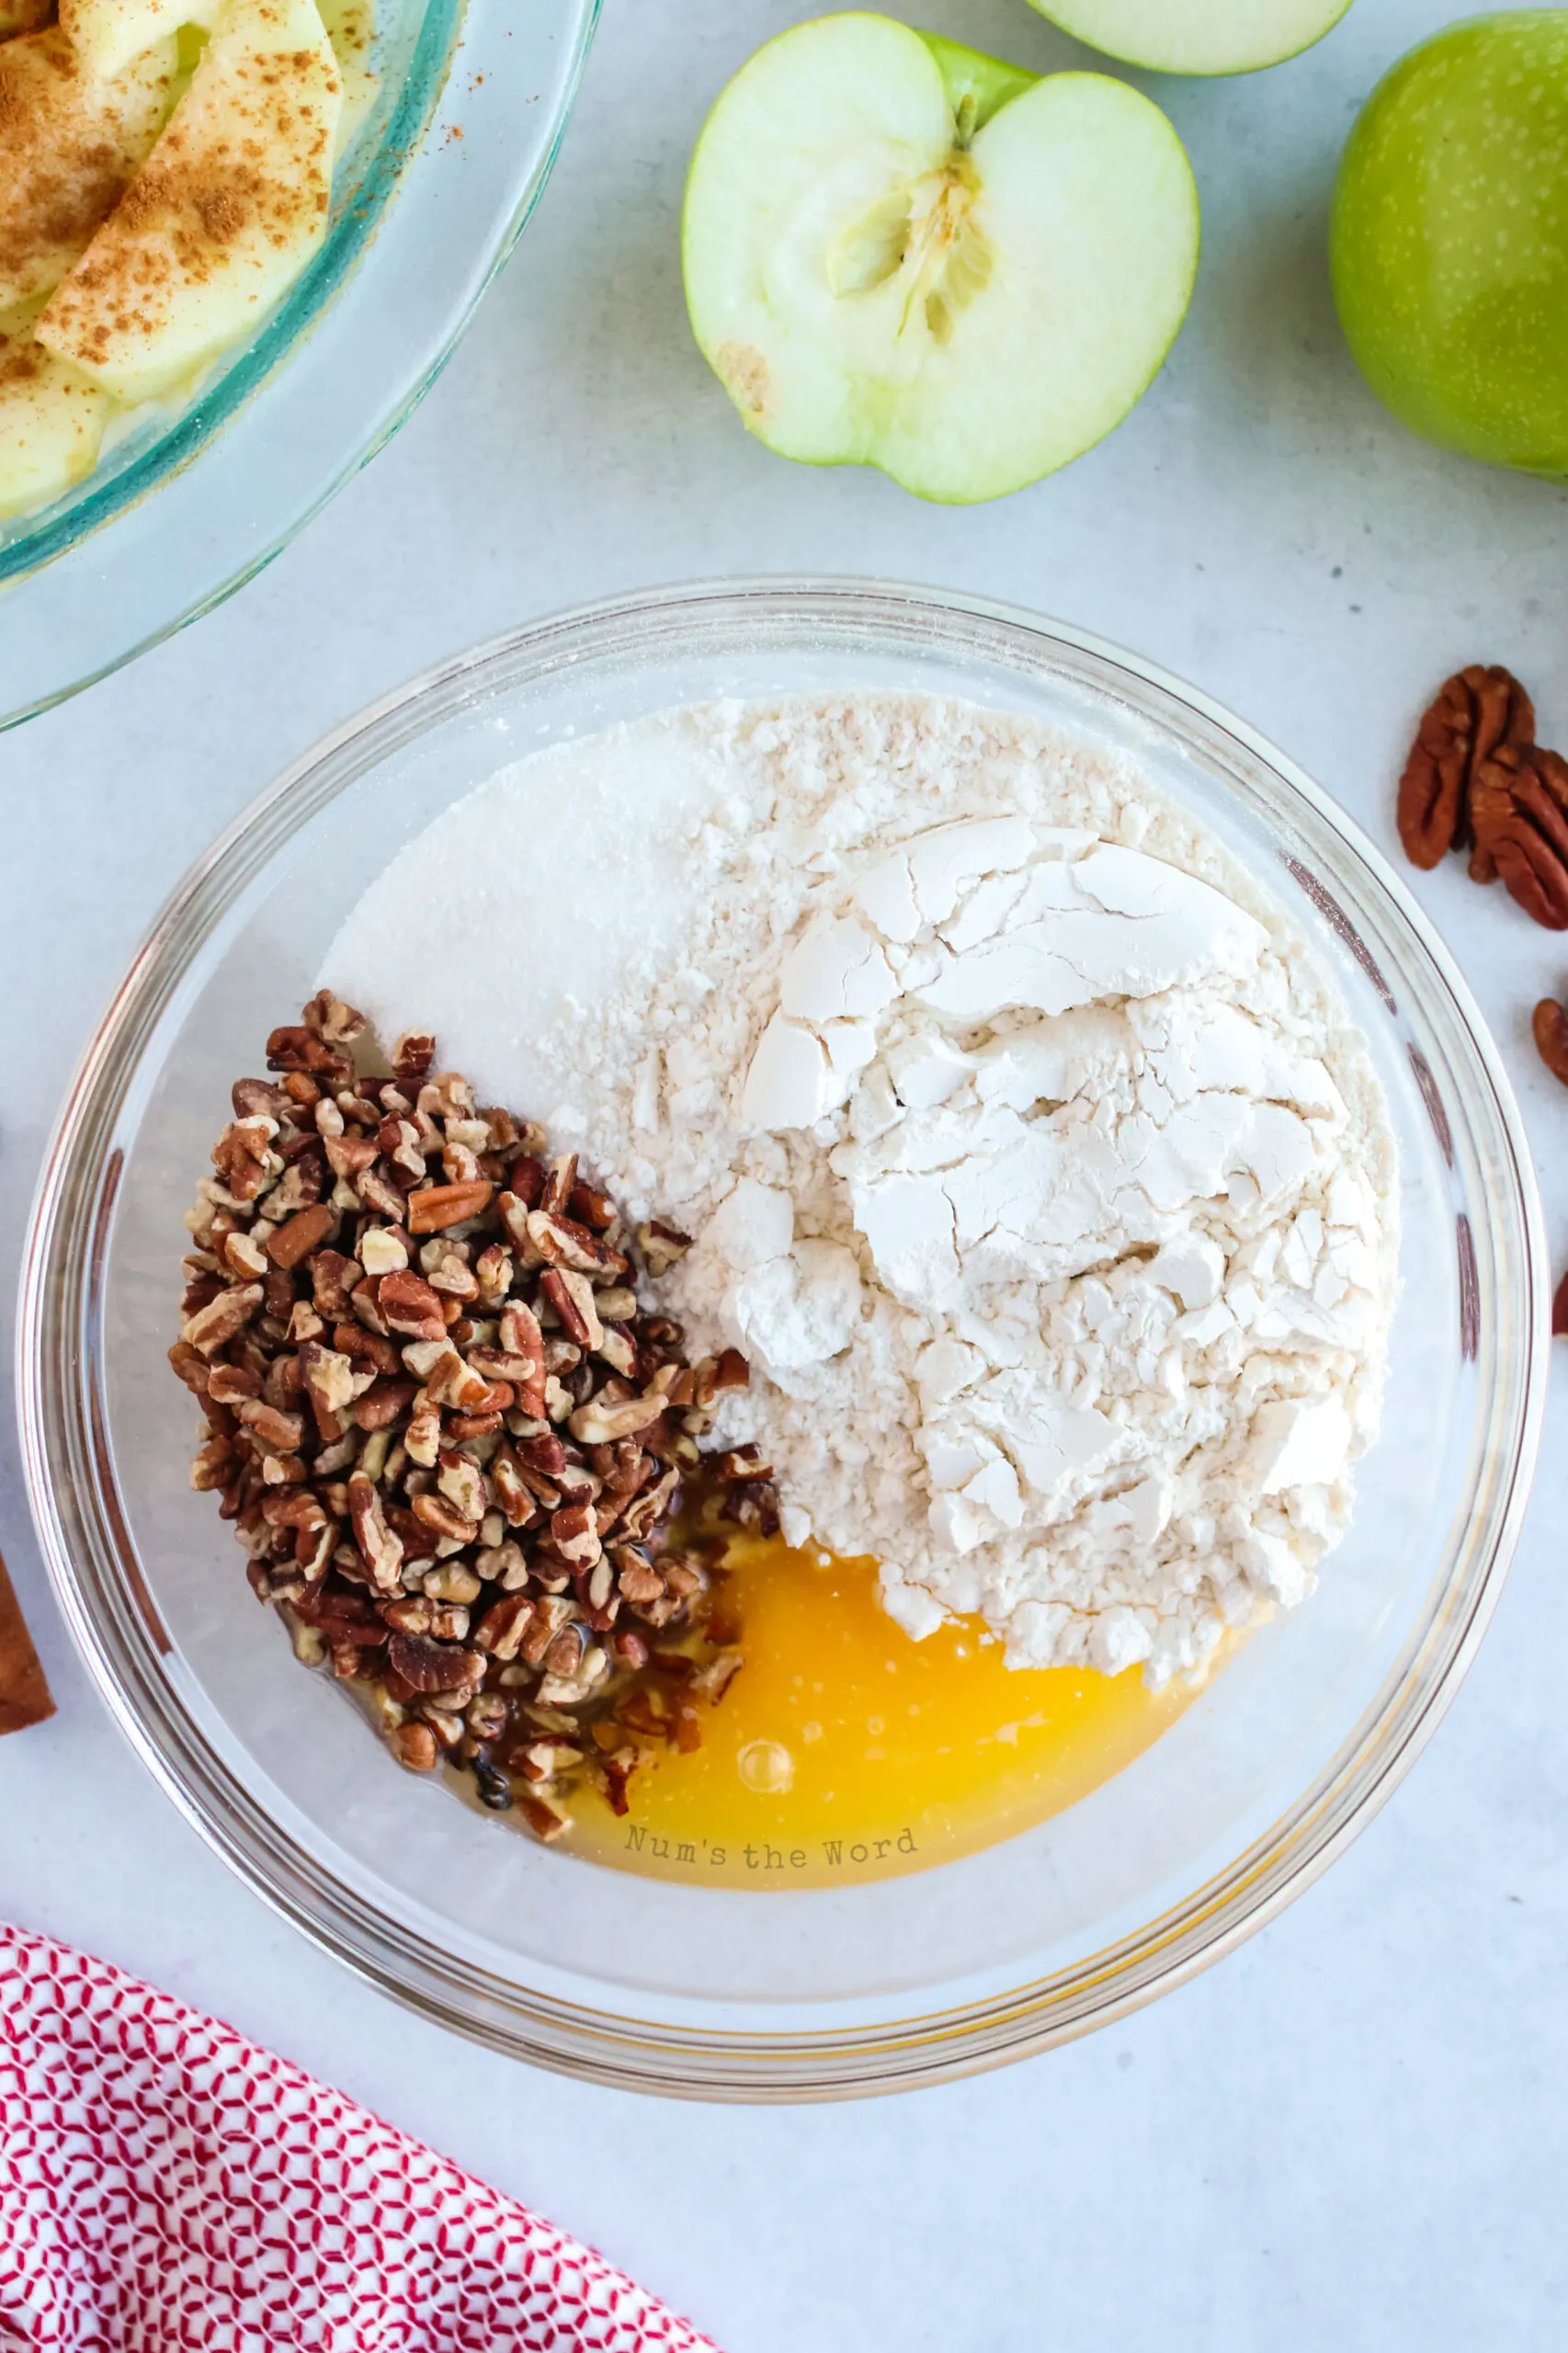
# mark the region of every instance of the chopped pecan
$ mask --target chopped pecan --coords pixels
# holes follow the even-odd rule
[[[396,1226],[386,1227],[368,1226],[360,1238],[357,1253],[367,1276],[380,1278],[404,1270],[408,1264],[408,1240]]]
[[[415,1692],[455,1690],[479,1685],[484,1671],[484,1660],[475,1653],[456,1646],[441,1644],[428,1637],[392,1633],[388,1646],[389,1664]]]
[[[639,1226],[637,1230],[638,1245],[651,1276],[657,1279],[683,1256],[691,1246],[690,1238],[663,1222],[653,1221]]]
[[[738,1350],[725,1349],[717,1359],[705,1358],[695,1368],[693,1402],[699,1408],[707,1409],[722,1394],[746,1388],[749,1383],[749,1365]]]
[[[277,1453],[292,1453],[300,1447],[303,1436],[303,1424],[301,1415],[281,1412],[260,1399],[246,1399],[237,1407],[238,1415],[257,1445]]]
[[[338,1321],[351,1313],[350,1301],[354,1288],[361,1279],[361,1267],[356,1260],[329,1248],[317,1250],[309,1262],[314,1304],[321,1315]]]
[[[392,1745],[400,1763],[410,1770],[424,1772],[433,1770],[439,1759],[437,1734],[429,1723],[417,1720],[404,1722],[397,1727],[392,1733]]]
[[[571,1815],[536,1790],[525,1790],[515,1794],[517,1810],[534,1836],[543,1843],[552,1843],[571,1826]]]
[[[606,1336],[596,1310],[593,1287],[584,1275],[551,1266],[541,1277],[540,1290],[552,1305],[568,1337],[580,1348],[597,1349]]]
[[[486,1411],[492,1385],[476,1370],[466,1363],[448,1341],[437,1359],[422,1373],[428,1395],[437,1404],[462,1412]]]
[[[712,1474],[720,1483],[726,1484],[740,1481],[769,1480],[773,1475],[771,1467],[764,1463],[758,1449],[754,1445],[745,1445],[735,1449],[719,1452],[709,1458]]]
[[[305,1027],[330,1046],[342,1046],[352,1042],[364,1032],[367,1025],[364,1015],[337,998],[331,991],[324,988],[303,1006],[301,1017]]]
[[[269,1153],[271,1140],[278,1131],[278,1123],[268,1117],[259,1116],[233,1121],[213,1148],[211,1159],[226,1189],[240,1203],[251,1201],[264,1189],[274,1155]]]
[[[561,1556],[575,1568],[592,1567],[600,1558],[601,1546],[594,1507],[590,1501],[566,1503],[551,1516],[551,1538]]]
[[[369,1433],[390,1429],[406,1415],[417,1392],[417,1384],[409,1380],[379,1376],[366,1393],[356,1400],[349,1409],[348,1417],[361,1431]]]
[[[600,1444],[635,1436],[646,1430],[662,1417],[665,1409],[663,1397],[645,1395],[607,1404],[596,1396],[572,1412],[568,1423],[574,1436],[585,1443]]]
[[[412,1506],[415,1517],[439,1537],[446,1538],[460,1544],[472,1541],[479,1532],[479,1522],[466,1516],[442,1495],[426,1492],[413,1496]]]
[[[332,1231],[335,1213],[327,1206],[319,1204],[302,1209],[281,1223],[274,1226],[267,1242],[267,1252],[275,1266],[290,1270],[319,1248]]]
[[[235,1337],[262,1306],[265,1295],[262,1285],[255,1283],[236,1286],[222,1292],[189,1319],[181,1335],[183,1341],[209,1358]]]
[[[410,1029],[403,1033],[392,1045],[391,1059],[394,1078],[405,1095],[416,1095],[434,1059],[436,1040],[430,1033]]]
[[[283,1089],[259,1078],[242,1078],[233,1084],[231,1098],[235,1120],[260,1119],[272,1120],[276,1131],[293,1119],[296,1108],[292,1099]]]
[[[358,1551],[375,1586],[383,1593],[393,1594],[399,1587],[403,1552],[401,1540],[387,1525],[380,1495],[372,1482],[358,1470],[347,1482],[347,1502]]]
[[[574,1152],[557,1156],[549,1164],[538,1206],[547,1213],[555,1216],[567,1211],[572,1192],[577,1181],[578,1156]]]
[[[483,1520],[487,1503],[484,1474],[472,1459],[455,1450],[442,1454],[437,1480],[437,1489],[466,1519],[477,1525]]]
[[[260,1598],[287,1606],[299,1654],[363,1682],[386,1737],[421,1771],[446,1750],[471,1768],[483,1802],[500,1811],[513,1803],[512,1772],[547,1783],[580,1765],[595,1725],[608,1789],[624,1790],[638,1753],[609,1712],[646,1676],[682,1687],[682,1707],[699,1699],[698,1654],[649,1644],[620,1615],[713,1647],[737,1631],[690,1557],[662,1552],[709,1398],[746,1377],[742,1359],[688,1368],[679,1324],[638,1304],[612,1200],[585,1182],[570,1154],[545,1166],[542,1132],[475,1101],[460,1074],[428,1075],[435,1051],[428,1037],[399,1045],[392,1079],[356,1081],[346,1048],[358,1017],[320,995],[298,1029],[274,1032],[267,1050],[283,1083],[242,1082],[233,1121],[191,1215],[185,1332],[170,1360],[208,1416],[193,1479],[218,1493]],[[759,1455],[734,1450],[729,1491],[756,1511],[767,1491]],[[700,1736],[677,1712],[671,1739]],[[426,1172],[437,1156],[449,1182],[429,1184]],[[558,1836],[564,1814],[535,1824]]]
[[[516,1658],[534,1616],[535,1603],[521,1592],[505,1595],[491,1607],[476,1629],[473,1639],[478,1648],[504,1663]]]
[[[266,1051],[268,1068],[284,1073],[303,1072],[335,1089],[348,1085],[353,1075],[352,1061],[347,1054],[329,1046],[306,1026],[282,1026],[269,1034]]]
[[[510,1188],[524,1212],[540,1206],[547,1179],[547,1173],[543,1161],[526,1152],[517,1155],[510,1164],[509,1172]]]
[[[624,1256],[612,1248],[588,1228],[565,1216],[540,1210],[528,1211],[526,1222],[527,1239],[540,1260],[550,1265],[588,1274],[598,1272],[617,1276],[627,1272],[628,1262]]]
[[[265,1280],[268,1267],[268,1258],[259,1241],[248,1233],[234,1231],[222,1236],[219,1246],[224,1267],[240,1281]]]
[[[389,1329],[422,1340],[444,1340],[446,1329],[440,1300],[430,1284],[407,1269],[384,1274],[380,1282],[378,1307]]]
[[[463,1223],[480,1216],[488,1206],[494,1189],[487,1180],[481,1180],[424,1188],[408,1196],[406,1205],[408,1230],[414,1234],[429,1234]]]

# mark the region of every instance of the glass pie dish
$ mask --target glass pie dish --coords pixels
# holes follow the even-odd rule
[[[1494,1050],[1450,959],[1399,883],[1318,786],[1197,692],[1068,628],[960,597],[874,583],[767,582],[656,591],[520,629],[394,693],[305,756],[222,838],[179,888],[125,978],[74,1082],[43,1173],[23,1275],[18,1380],[28,1491],[61,1601],[99,1686],[135,1747],[209,1842],[280,1912],[385,1991],[502,2050],[618,2086],[710,2097],[788,2099],[853,2095],[947,2078],[1056,2044],[1142,2004],[1224,1952],[1306,1886],[1377,1809],[1421,1749],[1483,1637],[1524,1512],[1540,1431],[1550,1318],[1541,1215],[1520,1124]],[[229,1533],[187,1486],[190,1410],[164,1363],[176,1313],[182,1210],[223,1117],[231,1076],[255,1065],[262,1031],[302,1000],[340,918],[387,859],[440,809],[524,749],[706,697],[870,687],[917,688],[1021,711],[1132,753],[1155,781],[1217,831],[1301,920],[1367,1035],[1400,1142],[1404,1283],[1394,1323],[1383,1435],[1359,1468],[1357,1518],[1305,1608],[1255,1635],[1144,1756],[1066,1812],[984,1852],[876,1884],[751,1893],[639,1878],[545,1848],[394,1768],[331,1686],[302,1676],[279,1631],[259,1621]]]
[[[51,707],[213,607],[256,573],[397,430],[451,354],[489,280],[512,249],[542,189],[563,132],[598,12],[598,0],[533,0],[521,11],[504,0],[378,0],[372,62],[381,91],[335,172],[331,228],[315,258],[263,326],[212,365],[187,403],[131,412],[91,473],[48,508],[0,521],[0,730]]]

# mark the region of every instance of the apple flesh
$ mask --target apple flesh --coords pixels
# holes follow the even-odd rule
[[[183,389],[207,362],[253,331],[302,270],[326,234],[342,79],[314,0],[231,0],[189,85],[138,177],[135,202],[113,212],[48,302],[36,328],[39,341],[128,405]]]
[[[211,31],[223,9],[224,0],[60,0],[59,19],[75,51],[93,74],[103,78],[117,75],[153,44],[170,39],[187,24]]]
[[[111,77],[99,78],[84,65],[61,25],[6,40],[0,51],[0,315],[53,288],[82,254],[153,145],[173,102],[176,48],[172,37],[153,45]]]
[[[1101,51],[1146,69],[1187,75],[1227,75],[1260,70],[1294,56],[1322,39],[1346,12],[1351,0],[1032,0],[1032,5],[1070,34]]]
[[[871,13],[821,17],[784,33],[754,55],[720,97],[700,135],[687,176],[682,267],[696,339],[751,430],[775,451],[809,463],[871,463],[924,498],[954,503],[988,499],[1017,489],[1075,457],[1119,423],[1155,375],[1187,309],[1199,251],[1199,207],[1192,175],[1176,131],[1154,105],[1119,81],[1084,73],[1040,78]]]
[[[0,0],[0,41],[46,26],[53,11],[52,0]]]
[[[1331,222],[1331,264],[1335,302],[1354,356],[1376,394],[1415,434],[1472,457],[1549,476],[1568,477],[1568,10],[1511,11],[1455,25],[1408,53],[1376,87],[1354,127],[1338,172]]]
[[[381,90],[381,77],[369,66],[375,31],[374,0],[317,0],[319,14],[335,56],[344,86],[335,152],[340,157],[351,145],[374,106]]]
[[[47,504],[93,471],[111,403],[74,368],[37,346],[30,317],[16,312],[0,330],[0,519]]]

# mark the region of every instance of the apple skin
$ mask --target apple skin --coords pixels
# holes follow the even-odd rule
[[[968,48],[941,36],[915,28],[936,60],[961,136],[969,141],[1009,102],[1034,85],[1040,77],[1031,73]]]
[[[1473,458],[1556,479],[1568,478],[1568,9],[1505,12],[1452,25],[1401,59],[1372,93],[1351,132],[1340,166],[1333,203],[1329,249],[1335,298],[1350,348],[1373,391],[1400,421],[1424,438]]]
[[[1086,45],[1145,70],[1191,76],[1223,77],[1262,71],[1304,52],[1330,32],[1347,11],[1352,0],[1030,0],[1037,10]]]

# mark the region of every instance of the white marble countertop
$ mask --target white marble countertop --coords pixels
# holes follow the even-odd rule
[[[448,374],[392,448],[256,585],[129,671],[0,743],[5,920],[0,925],[0,1278],[9,1296],[35,1168],[74,1056],[160,900],[221,824],[324,729],[433,659],[527,616],[651,581],[760,569],[883,573],[1010,598],[1129,644],[1225,699],[1313,771],[1388,848],[1393,778],[1426,695],[1463,661],[1505,660],[1535,689],[1544,741],[1568,742],[1568,492],[1450,460],[1407,438],[1363,390],[1338,335],[1326,282],[1324,225],[1335,157],[1360,97],[1398,51],[1451,13],[1449,0],[1363,0],[1318,51],[1247,83],[1159,88],[1191,150],[1204,202],[1205,257],[1190,321],[1161,381],[1111,439],[1057,478],[991,508],[926,508],[873,473],[794,470],[747,439],[690,342],[680,297],[676,233],[684,160],[710,97],[759,40],[808,11],[798,0],[611,0],[565,153],[531,230]],[[226,1873],[130,1756],[70,1651],[32,1543],[9,1422],[0,1433],[0,1536],[61,1705],[53,1723],[0,1745],[0,1913],[89,1947],[243,2027],[587,2237],[739,2353],[1293,2353],[1545,2348],[1562,2342],[1568,2102],[1568,1721],[1555,1645],[1568,1645],[1568,1406],[1560,1373],[1530,1525],[1481,1660],[1413,1778],[1325,1881],[1244,1949],[1153,2009],[1060,2053],[955,2087],[835,2109],[712,2109],[609,2094],[524,2070],[415,2022],[316,1953]],[[1528,1007],[1568,979],[1568,949],[1450,866],[1416,884],[1492,1019],[1526,1109],[1555,1242],[1568,1259],[1568,1097],[1533,1059]],[[1081,57],[1018,0],[926,0],[893,11],[1039,67]]]

